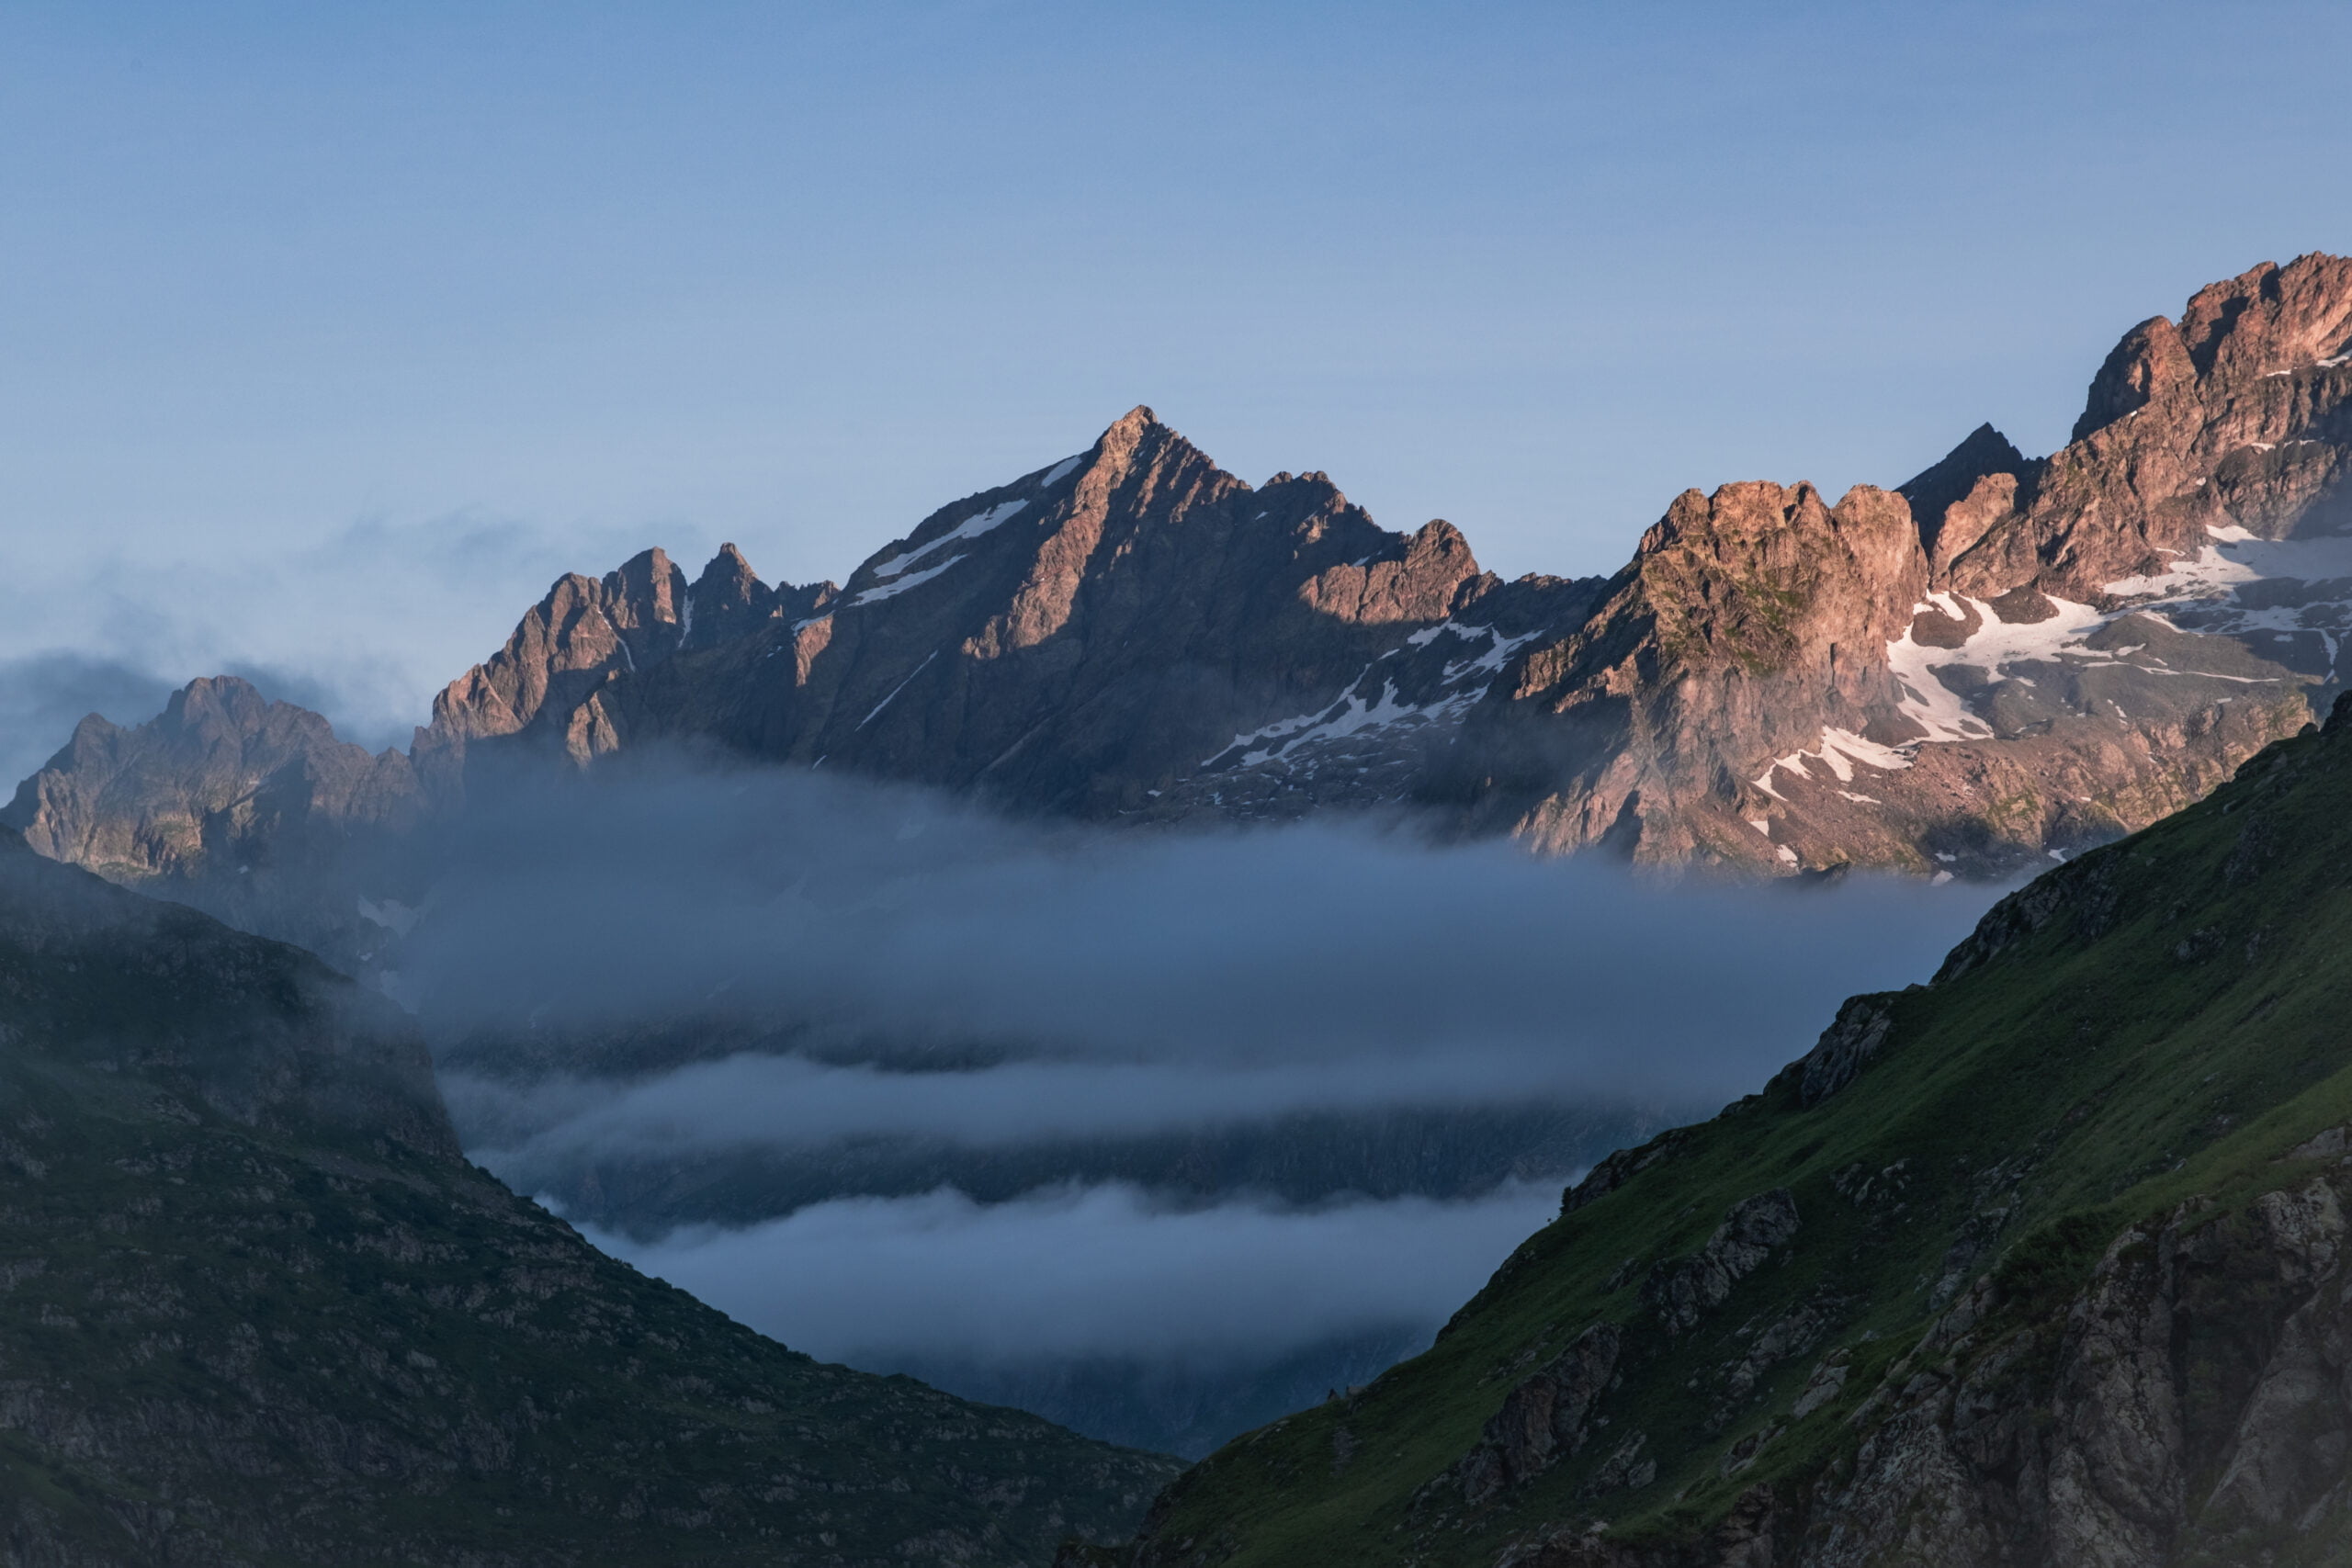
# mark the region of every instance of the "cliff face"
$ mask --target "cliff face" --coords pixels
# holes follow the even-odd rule
[[[1487,628],[1437,640],[1426,633],[1455,610],[1499,596],[1457,531],[1440,522],[1407,536],[1382,530],[1320,475],[1282,476],[1252,490],[1140,408],[1112,426],[1089,452],[943,509],[863,564],[821,611],[606,689],[588,723],[628,739],[712,739],[742,755],[877,773],[980,794],[1019,808],[1165,819],[1193,814],[1282,814],[1396,798],[1430,737],[1447,730],[1493,678],[1507,634]],[[1574,621],[1590,596],[1589,586],[1521,584],[1519,615]]]
[[[1512,833],[1547,852],[1602,848],[1658,865],[1713,864],[1770,876],[1858,864],[1992,877],[2111,840],[2200,797],[2333,695],[2352,617],[2352,262],[2315,254],[2218,284],[2128,334],[2097,376],[2073,443],[2032,460],[1987,425],[1894,491],[1861,487],[1834,503],[1804,484],[1741,483],[1679,498],[1613,579],[1493,578],[1451,525],[1385,531],[1317,473],[1247,485],[1139,408],[1083,453],[943,508],[860,565],[847,585],[766,586],[730,546],[693,581],[656,549],[604,577],[561,579],[498,652],[442,692],[407,761],[377,760],[367,798],[431,814],[459,810],[469,787],[532,758],[582,766],[624,749],[667,743],[944,786],[1015,809],[1126,821],[1270,819],[1330,809],[1416,808],[1452,831]],[[174,876],[184,892],[248,872],[152,843],[162,818],[228,810],[219,766],[200,776],[170,714],[163,727],[68,748],[7,815],[46,849],[124,877]],[[338,809],[311,788],[308,821],[390,819],[390,805]],[[266,722],[243,716],[248,783],[267,774]],[[360,770],[322,738],[300,742],[313,773]],[[283,813],[260,817],[247,842],[285,831]],[[220,885],[206,907],[239,908]]]
[[[2095,603],[2118,580],[2157,576],[2209,547],[2211,529],[2242,528],[2265,540],[2341,529],[2352,517],[2339,486],[2347,432],[2342,412],[2352,381],[2352,260],[2312,254],[2282,267],[2267,264],[2193,295],[2177,323],[2155,317],[2128,333],[2097,374],[2070,446],[2042,463],[1980,479],[1974,514],[1948,520],[1950,566],[1936,585],[1988,599],[2029,582],[2051,596]]]
[[[459,1158],[421,1045],[391,1008],[299,952],[236,933],[191,910],[136,897],[0,837],[0,1537],[12,1562],[92,1565],[245,1562],[466,1563],[1046,1562],[1065,1535],[1128,1529],[1173,1463],[1081,1439],[1034,1417],[810,1361],[597,1253],[566,1225]]]
[[[1684,494],[1649,532],[1597,615],[1566,640],[1532,649],[1462,744],[1462,761],[1483,771],[1494,754],[1532,754],[1536,763],[1506,779],[1497,797],[1521,832],[1542,848],[1566,851],[1610,840],[1649,861],[1795,862],[1736,815],[1752,792],[1724,785],[1758,759],[1837,747],[1825,731],[1839,729],[1848,756],[1894,764],[1898,758],[1884,719],[1899,694],[1883,649],[1900,637],[1926,584],[1925,565],[1908,508],[1898,495],[1860,487],[1832,507],[1812,487],[1753,483]]]
[[[1475,810],[1553,849],[1616,841],[1642,859],[1805,869],[1849,863],[1993,874],[2108,840],[2202,796],[2256,749],[2301,726],[2339,684],[2338,647],[2352,624],[2352,517],[2342,479],[2352,447],[2352,262],[2313,254],[2200,290],[2177,324],[2159,317],[2129,333],[2099,372],[2070,446],[2033,462],[1987,425],[1892,496],[1860,488],[1831,509],[1804,487],[1740,486],[1682,498],[1649,536],[1593,622],[1555,644],[1538,643],[1479,713],[1464,747]]]
[[[1170,1488],[1136,1546],[1069,1559],[1134,1565],[1400,1563],[1558,1568],[1850,1568],[1893,1562],[1957,1568],[2333,1563],[2352,1549],[2352,1074],[2342,1055],[2343,953],[2352,906],[2341,869],[2352,843],[2352,701],[2325,732],[2275,744],[2208,801],[2046,875],[1997,906],[1928,986],[1849,1001],[1811,1055],[1721,1116],[1602,1161],[1422,1356],[1357,1392],[1230,1444]]]

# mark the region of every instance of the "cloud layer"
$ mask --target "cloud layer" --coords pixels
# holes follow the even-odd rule
[[[1256,1066],[1442,1052],[1467,1064],[1487,1051],[1522,1054],[1555,1076],[1626,1088],[1672,1074],[1698,1092],[1732,1090],[1811,1037],[1843,995],[1921,974],[1982,912],[1984,892],[1859,877],[1833,889],[1661,885],[1590,860],[1540,860],[1501,842],[1438,848],[1401,827],[1308,825],[1245,830],[1115,833],[1010,824],[914,793],[774,772],[616,773],[476,812],[402,963],[445,1032],[495,1023],[550,1027],[713,1013],[777,1013],[938,1040],[1017,1042],[1034,1052],[1147,1060],[1170,1056]]]
[[[1431,1328],[1470,1295],[1516,1245],[1557,1213],[1557,1186],[1510,1186],[1473,1203],[1407,1200],[1293,1211],[1245,1200],[1204,1208],[1166,1210],[1135,1189],[1115,1185],[1044,1192],[984,1208],[950,1190],[903,1200],[855,1199],[826,1203],[746,1230],[680,1232],[655,1245],[591,1231],[598,1244],[794,1347],[823,1358],[879,1366],[910,1350],[996,1360],[1146,1354],[1176,1362],[1275,1357],[1336,1337],[1397,1328]]]
[[[773,772],[715,773],[639,761],[505,806],[484,801],[404,949],[403,970],[440,1044],[451,1101],[478,1158],[603,1222],[599,1243],[796,1347],[876,1370],[912,1370],[979,1397],[1013,1398],[1104,1436],[1188,1450],[1215,1442],[1427,1337],[1522,1238],[1552,1218],[1569,1167],[1660,1121],[1705,1115],[1807,1049],[1845,995],[1923,976],[1989,901],[1987,889],[1855,878],[1835,887],[1665,886],[1592,861],[1537,860],[1506,844],[1433,846],[1403,822],[1138,834],[1010,823],[922,794]],[[1381,1200],[1352,1185],[1351,1140],[1382,1151]]]

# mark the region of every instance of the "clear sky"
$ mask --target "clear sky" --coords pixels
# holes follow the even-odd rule
[[[604,570],[643,543],[693,558],[733,537],[770,578],[835,577],[938,504],[1069,454],[1140,400],[1245,478],[1319,468],[1393,527],[1447,515],[1502,572],[1611,570],[1678,490],[1749,477],[1895,483],[1989,417],[2034,452],[2062,441],[2092,369],[2122,329],[2257,261],[2352,247],[2351,8],[2336,4],[1067,5],[996,0],[843,6],[0,4],[0,659],[58,647],[115,655],[177,680],[231,661],[311,672],[346,720],[421,717],[423,693],[490,649],[560,566]]]

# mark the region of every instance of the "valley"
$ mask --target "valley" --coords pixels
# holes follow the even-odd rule
[[[501,648],[444,688],[408,748],[372,752],[238,675],[198,678],[141,724],[86,717],[0,815],[18,943],[7,1012],[21,1365],[85,1367],[84,1383],[19,1379],[18,1532],[61,1562],[236,1551],[306,1554],[359,1528],[424,1562],[661,1561],[676,1529],[709,1561],[1469,1564],[1547,1568],[1929,1562],[2324,1561],[2342,1487],[2281,1434],[2339,1428],[2332,852],[2345,773],[2339,654],[2352,628],[2352,262],[2314,254],[2211,285],[2116,345],[2064,448],[2030,459],[1988,424],[1899,486],[1740,482],[1679,495],[1611,577],[1497,579],[1449,523],[1386,530],[1317,472],[1246,484],[1141,407],[1075,454],[941,507],[835,583],[767,584],[731,545],[692,579],[659,548],[554,584]],[[158,1469],[135,1435],[164,1428],[211,1445]],[[358,1406],[323,1391],[345,1362],[377,1379]],[[54,1247],[100,1213],[119,1246]]]

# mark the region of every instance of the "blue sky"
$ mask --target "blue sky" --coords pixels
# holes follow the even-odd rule
[[[111,652],[180,677],[232,660],[314,671],[364,723],[421,715],[422,692],[487,651],[560,565],[602,570],[643,542],[691,556],[734,537],[770,577],[835,577],[937,504],[1066,455],[1142,400],[1245,478],[1320,468],[1391,526],[1450,516],[1500,570],[1611,570],[1678,490],[1748,477],[1894,483],[1989,417],[2033,451],[2061,441],[2097,361],[2126,326],[2258,261],[2352,245],[2352,118],[2341,109],[2352,9],[2320,5],[1067,5],[970,1],[829,6],[697,5],[0,5],[0,656],[64,646]]]

